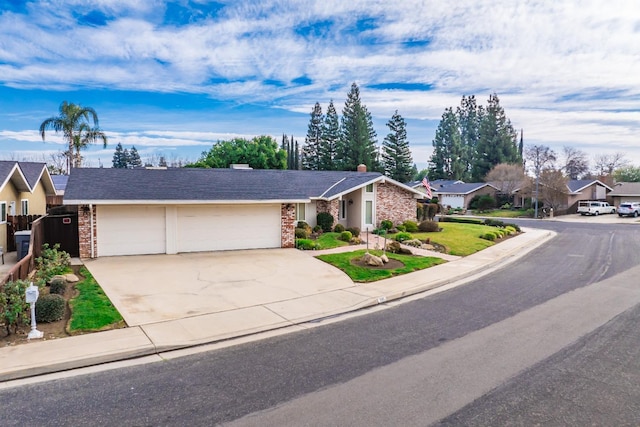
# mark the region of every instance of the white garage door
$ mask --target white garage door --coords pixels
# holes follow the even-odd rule
[[[110,206],[102,205],[97,207],[97,221],[98,225],[97,236],[97,242],[98,256],[129,255],[166,253],[166,246],[165,207],[135,206]]]
[[[218,205],[214,206],[184,206],[178,208],[177,233],[177,252],[189,252],[242,249],[265,248],[277,248],[281,246],[280,229],[280,205]]]

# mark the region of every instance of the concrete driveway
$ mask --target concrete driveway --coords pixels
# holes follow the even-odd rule
[[[342,272],[300,251],[293,249],[256,250],[136,256],[106,257],[86,261],[85,265],[123,316],[129,326],[135,326],[181,319],[280,302],[347,288],[354,286],[353,282]]]

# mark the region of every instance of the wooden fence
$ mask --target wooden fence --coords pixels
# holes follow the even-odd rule
[[[14,216],[7,216],[7,245],[6,252],[12,252],[16,250],[16,246],[14,234],[18,231],[31,230],[34,221],[41,217],[40,215],[16,215]]]
[[[41,255],[44,238],[43,217],[40,217],[31,223],[31,232],[29,248],[28,252],[5,276],[0,278],[0,290],[8,281],[27,279],[30,272],[34,270],[35,266],[35,259]]]

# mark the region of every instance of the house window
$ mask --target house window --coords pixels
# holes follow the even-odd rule
[[[372,184],[368,184],[365,188],[365,192],[369,193],[373,193],[373,182]]]
[[[371,201],[366,201],[365,204],[365,224],[372,225],[373,223],[373,202]]]
[[[297,204],[296,205],[296,221],[306,221],[305,208],[305,204],[303,203],[299,203]]]
[[[5,223],[7,220],[7,204],[4,200],[3,202],[0,202],[0,222]]]
[[[347,200],[340,200],[339,220],[345,220],[347,215]]]
[[[29,215],[29,202],[27,199],[23,199],[22,201],[21,199],[21,214],[24,215]]]

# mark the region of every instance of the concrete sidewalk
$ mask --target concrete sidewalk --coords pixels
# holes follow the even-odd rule
[[[144,356],[289,327],[377,305],[396,299],[452,284],[479,274],[484,274],[515,260],[552,238],[556,234],[548,230],[526,229],[525,233],[472,255],[457,259],[449,257],[449,262],[424,270],[368,284],[346,283],[333,289],[327,289],[296,297],[212,313],[143,324],[128,328],[46,341],[36,341],[26,344],[0,349],[0,381],[5,381]]]

